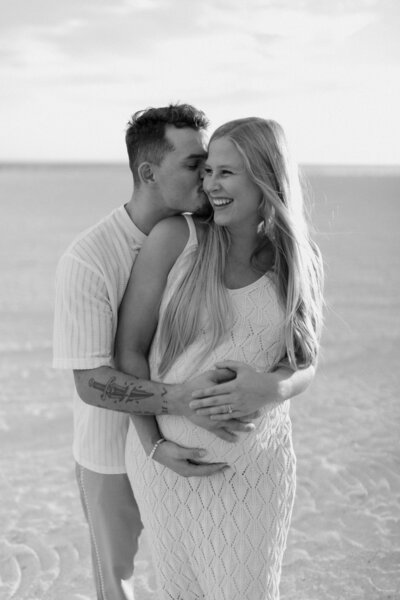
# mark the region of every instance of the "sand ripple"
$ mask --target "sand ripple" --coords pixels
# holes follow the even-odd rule
[[[363,354],[348,347],[347,359],[339,366],[328,361],[321,365],[319,376],[309,392],[292,403],[294,442],[298,460],[298,480],[296,501],[282,576],[281,600],[398,600],[400,593],[400,479],[398,376],[396,370],[384,367],[391,361],[391,348],[374,357],[374,369]],[[50,410],[32,411],[28,405],[11,401],[3,405],[8,427],[2,434],[0,494],[0,522],[3,528],[0,543],[0,600],[95,600],[90,568],[88,538],[77,494],[70,450],[71,420],[69,409],[70,377]],[[156,600],[154,576],[150,564],[149,548],[143,538],[136,568],[136,599]],[[62,379],[51,380],[50,376],[42,385],[62,388]],[[36,377],[33,366],[28,375],[30,381]],[[377,379],[376,370],[386,375]]]

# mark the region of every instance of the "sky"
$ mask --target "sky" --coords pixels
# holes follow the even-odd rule
[[[224,122],[238,117],[255,116],[275,119],[283,125],[295,154],[300,163],[345,164],[400,164],[400,1],[392,0],[143,0],[15,0],[2,4],[0,27],[0,161],[52,161],[57,162],[98,161],[125,162],[124,130],[132,112],[151,106],[162,106],[172,102],[188,102],[205,111],[211,121],[211,131]]]

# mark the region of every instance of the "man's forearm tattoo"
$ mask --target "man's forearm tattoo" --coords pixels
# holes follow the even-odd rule
[[[164,414],[168,414],[168,403],[167,390],[164,388],[162,393],[161,394],[162,401],[161,408],[161,413]]]
[[[154,397],[154,393],[144,390],[142,385],[130,383],[123,385],[115,383],[117,377],[113,376],[105,383],[97,381],[93,378],[90,378],[88,384],[91,388],[101,391],[100,398],[104,402],[108,399],[113,400],[115,405],[125,405],[133,402],[136,408],[134,412],[137,414],[148,415],[154,414],[155,413],[144,410],[141,406],[141,401],[147,398]],[[162,403],[162,412],[164,412],[164,397],[166,393],[166,389],[164,387],[161,394],[163,398]]]

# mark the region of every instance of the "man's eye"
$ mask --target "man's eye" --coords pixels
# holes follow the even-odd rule
[[[188,167],[190,170],[194,170],[198,169],[199,165],[199,163],[194,163],[196,164],[192,164],[188,165]]]

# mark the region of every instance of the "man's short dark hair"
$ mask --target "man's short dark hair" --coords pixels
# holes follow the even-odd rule
[[[135,184],[139,184],[138,166],[145,160],[159,165],[166,154],[174,149],[171,143],[166,139],[165,132],[166,126],[170,125],[180,128],[188,127],[197,131],[208,128],[208,120],[203,112],[188,104],[176,104],[165,107],[151,108],[136,112],[128,123],[125,138],[129,159],[129,163],[133,176]]]

